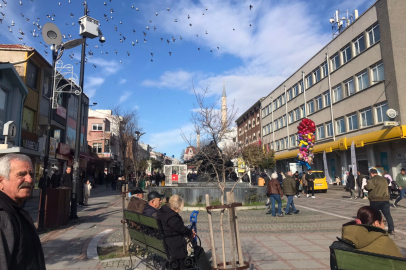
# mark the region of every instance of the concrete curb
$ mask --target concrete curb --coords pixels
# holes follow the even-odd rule
[[[86,255],[87,259],[94,260],[98,260],[99,258],[97,250],[98,244],[101,238],[107,234],[108,233],[112,231],[112,229],[106,229],[106,230],[100,233],[90,241],[89,246],[88,244]]]
[[[105,248],[114,247],[123,246],[123,242],[113,242],[115,243],[111,243],[101,244],[97,246],[100,248]]]

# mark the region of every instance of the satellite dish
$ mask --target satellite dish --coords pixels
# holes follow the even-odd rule
[[[77,39],[68,41],[63,44],[64,49],[71,49],[80,45],[84,43],[87,40],[84,38],[80,38],[82,39]]]
[[[55,24],[51,23],[47,23],[43,26],[42,31],[42,35],[44,40],[46,44],[50,45],[54,45],[57,47],[62,44],[62,35],[59,29]]]
[[[395,118],[397,116],[397,112],[393,109],[388,109],[386,112],[387,116],[390,118]]]

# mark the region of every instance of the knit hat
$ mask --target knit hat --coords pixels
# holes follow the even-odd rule
[[[271,178],[273,179],[277,179],[278,177],[277,173],[272,173]]]

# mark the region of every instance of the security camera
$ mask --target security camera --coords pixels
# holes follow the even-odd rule
[[[79,25],[83,24],[82,23],[81,19],[79,19],[78,22]]]
[[[104,36],[100,36],[99,38],[99,42],[102,43],[106,42],[105,41],[105,37]]]

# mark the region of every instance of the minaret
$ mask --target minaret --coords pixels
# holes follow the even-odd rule
[[[222,118],[221,117],[223,127],[227,126],[227,100],[225,87],[225,83],[223,80],[223,85],[222,100],[222,104],[221,108]]]
[[[196,140],[197,142],[196,141],[197,151],[201,150],[200,149],[200,131],[197,131],[197,136]]]

